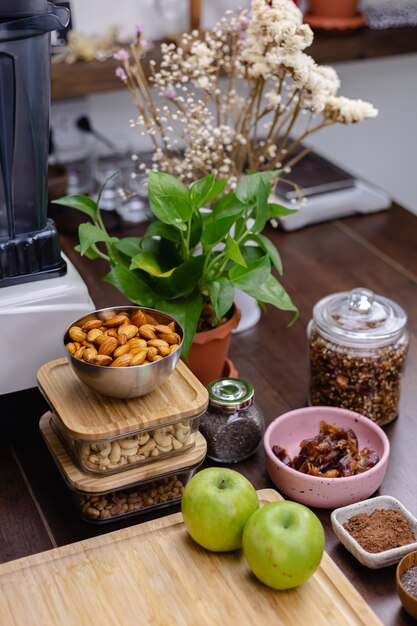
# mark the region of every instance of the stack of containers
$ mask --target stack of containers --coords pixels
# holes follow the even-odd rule
[[[208,406],[208,391],[181,361],[165,383],[145,396],[125,400],[104,396],[91,391],[74,374],[66,358],[47,362],[38,370],[38,385],[51,409],[40,420],[41,433],[66,483],[75,499],[75,503],[82,517],[88,521],[104,522],[173,504],[181,499],[183,489],[205,457],[207,445],[199,430],[200,417]]]

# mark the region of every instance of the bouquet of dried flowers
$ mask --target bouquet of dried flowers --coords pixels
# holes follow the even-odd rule
[[[122,63],[116,72],[130,92],[140,115],[130,123],[152,142],[154,169],[171,173],[187,183],[214,172],[234,186],[247,171],[266,171],[279,168],[284,175],[311,149],[303,144],[314,133],[335,123],[350,124],[378,115],[371,103],[336,95],[341,83],[333,67],[318,65],[304,50],[313,42],[313,33],[309,25],[303,23],[303,15],[292,0],[252,0],[251,9],[234,13],[229,10],[213,29],[200,35],[197,31],[183,35],[180,44],[161,44],[162,59],[158,68],[155,61],[151,61],[151,75],[147,79],[143,70],[144,42],[140,27],[135,41],[126,49],[119,50],[114,56]],[[145,170],[146,165],[142,163],[138,166]]]

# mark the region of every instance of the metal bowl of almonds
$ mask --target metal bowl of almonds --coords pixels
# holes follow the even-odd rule
[[[97,310],[71,323],[64,333],[64,344],[71,367],[76,376],[88,387],[100,394],[116,398],[132,398],[144,395],[154,390],[166,381],[177,365],[181,355],[183,340],[183,329],[176,319],[169,315],[155,309],[135,306],[117,306]]]

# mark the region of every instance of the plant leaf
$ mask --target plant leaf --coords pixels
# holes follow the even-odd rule
[[[291,214],[296,213],[300,210],[298,209],[294,209],[290,208],[280,205],[273,203],[269,203],[268,206],[269,215],[269,219],[280,217]]]
[[[246,292],[261,302],[269,303],[282,310],[293,311],[295,314],[290,323],[294,323],[299,316],[298,308],[293,303],[289,295],[283,287],[271,273],[270,276],[263,283],[258,285],[256,288]]]
[[[256,233],[260,232],[264,229],[265,225],[269,218],[268,201],[269,191],[264,181],[260,177],[256,199],[256,208],[255,219],[253,225],[251,226],[251,230]]]
[[[186,230],[185,222],[189,221],[193,213],[193,209],[189,199],[189,194],[187,188],[178,179],[171,175],[163,172],[158,172],[150,171],[148,179],[148,195],[150,206],[157,218],[166,224],[174,225],[181,230]]]
[[[176,243],[180,242],[181,238],[180,234],[177,228],[159,221],[155,220],[148,225],[144,237],[150,237],[157,236],[170,241]]]
[[[116,249],[123,254],[129,258],[133,257],[140,252],[141,248],[142,238],[136,237],[125,237],[119,240],[114,244]]]
[[[189,296],[196,290],[200,289],[201,280],[205,259],[205,254],[199,256],[191,257],[189,260],[175,267],[171,275],[166,277],[156,277],[153,283],[156,290],[168,300],[178,299],[184,297]]]
[[[242,290],[251,295],[250,291],[254,290],[268,278],[271,270],[271,263],[268,257],[265,255],[258,259],[249,261],[246,268],[235,265],[229,272],[229,277],[234,287]]]
[[[281,258],[277,249],[271,240],[267,237],[259,233],[260,234],[253,233],[248,236],[248,240],[254,240],[261,247],[263,251],[267,253],[271,261],[274,266],[278,271],[281,276],[283,272],[283,270]],[[247,246],[248,248],[251,246]]]
[[[245,260],[243,257],[238,244],[229,234],[227,237],[225,249],[225,257],[244,267],[247,265]]]
[[[98,206],[96,202],[88,196],[84,195],[68,195],[52,201],[53,204],[61,205],[75,209],[89,216],[92,220],[96,221],[98,213]]]
[[[90,223],[84,223],[79,225],[78,233],[80,242],[80,254],[82,255],[94,244],[98,242],[114,243],[119,241],[117,237],[113,237],[109,236],[107,232],[101,229],[101,228]]]
[[[275,178],[280,174],[280,170],[273,170],[266,172],[258,172],[247,175],[239,182],[235,190],[236,197],[245,204],[249,204],[256,201],[257,193],[258,193],[259,181],[261,180],[266,184]]]
[[[209,205],[214,199],[217,196],[222,192],[226,184],[227,180],[220,180],[216,181],[214,172],[209,175],[194,182],[190,188],[190,198],[193,205],[198,209]]]
[[[128,299],[133,303],[143,306],[150,307],[155,307],[156,294],[152,288],[140,278],[139,274],[131,270],[120,264],[116,264],[104,278],[103,281],[112,285],[116,288]]]
[[[209,297],[215,311],[217,320],[221,319],[229,310],[233,304],[235,292],[230,280],[225,277],[221,277],[208,285]]]
[[[198,322],[202,308],[203,300],[201,293],[198,290],[189,297],[168,301],[160,299],[155,302],[155,307],[173,316],[184,327],[184,340],[182,354],[184,360],[188,360],[188,355],[191,344],[197,329]]]
[[[144,271],[150,275],[163,278],[168,277],[175,271],[175,268],[171,268],[171,269],[167,271],[163,271],[160,266],[156,255],[152,252],[140,252],[131,259],[131,262],[129,268],[130,270],[135,269],[140,269]]]
[[[230,213],[228,216],[220,218],[206,225],[201,238],[201,242],[204,248],[211,248],[224,239],[229,232],[236,220],[236,215],[240,215],[240,209],[230,209]]]

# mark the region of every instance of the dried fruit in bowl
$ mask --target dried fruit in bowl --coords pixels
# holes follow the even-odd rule
[[[300,453],[292,458],[284,448],[278,445],[273,445],[272,450],[276,457],[289,467],[306,474],[328,478],[347,477],[365,472],[378,463],[379,458],[375,451],[368,448],[358,449],[358,441],[356,435],[352,429],[344,429],[321,420],[318,435],[300,442]]]

